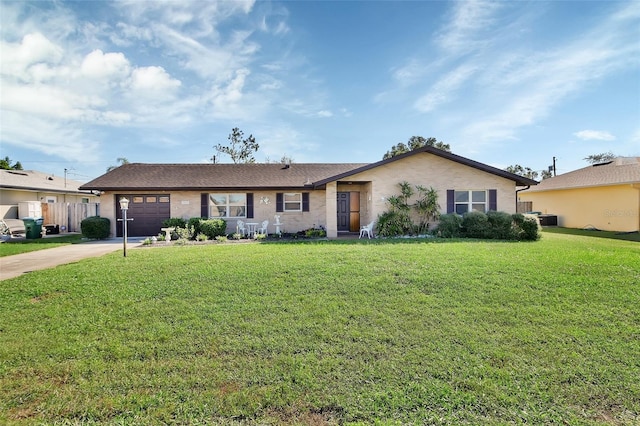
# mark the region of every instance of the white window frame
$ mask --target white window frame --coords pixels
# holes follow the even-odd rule
[[[246,193],[209,193],[209,218],[247,218],[247,200]],[[241,207],[244,213],[243,215],[231,215],[233,207]],[[213,211],[218,211],[219,207],[225,207],[225,215],[213,215]],[[225,197],[225,203],[216,204],[214,201],[214,197],[218,198]],[[239,198],[243,201],[232,201],[232,198]]]
[[[461,214],[465,213],[465,212],[459,213],[458,210],[458,206],[466,206],[466,212],[478,211],[485,213],[488,211],[489,199],[489,195],[487,190],[479,190],[455,190],[454,195],[454,212],[457,214]],[[464,193],[468,194],[466,201],[458,201],[458,196]],[[484,200],[480,201],[474,200],[474,195],[479,195],[484,193]]]
[[[283,212],[302,212],[303,208],[303,198],[302,193],[283,193]]]

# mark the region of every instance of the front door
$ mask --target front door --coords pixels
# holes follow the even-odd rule
[[[348,232],[350,229],[350,192],[337,192],[337,228],[338,232]]]

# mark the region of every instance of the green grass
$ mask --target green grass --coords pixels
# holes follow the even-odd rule
[[[70,244],[75,244],[84,242],[82,235],[78,234],[74,234],[72,235],[66,235],[51,237],[36,239],[14,239],[0,244],[0,257],[47,249]]]
[[[640,244],[567,235],[545,234],[539,243],[467,242],[324,242],[293,244],[228,244],[130,250],[128,258],[112,254],[0,282],[0,423],[17,424],[446,424],[639,424],[640,412]]]
[[[568,228],[556,227],[543,227],[543,232],[549,233],[573,235],[587,236],[591,237],[606,238],[640,242],[640,232],[618,232],[610,231],[592,230]]]

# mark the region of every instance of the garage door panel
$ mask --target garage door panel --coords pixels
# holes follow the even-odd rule
[[[129,209],[127,213],[128,218],[134,220],[128,221],[128,235],[134,237],[145,237],[158,235],[161,231],[163,221],[170,218],[170,196],[166,195],[153,194],[133,195],[122,194],[116,196],[116,204],[117,218],[121,218],[121,211],[119,207],[119,201],[121,197],[125,197],[130,200]],[[122,223],[118,221],[117,230],[117,236],[121,238],[123,234]]]

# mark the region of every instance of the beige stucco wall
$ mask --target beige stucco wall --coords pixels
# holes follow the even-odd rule
[[[640,227],[640,184],[627,184],[623,185],[558,190],[539,192],[520,192],[520,201],[531,201],[533,205],[533,211],[539,211],[545,214],[553,214],[558,216],[558,226],[581,229],[587,227],[594,227],[602,230],[626,232],[638,231]]]
[[[51,192],[30,191],[7,189],[2,189],[0,192],[0,218],[5,218],[10,219],[18,218],[18,202],[34,201],[47,202],[48,199],[52,199],[59,203],[81,203],[83,198],[88,198],[90,203],[100,203],[100,198],[90,194],[81,194],[83,195],[57,193]]]
[[[254,222],[261,223],[265,220],[269,220],[268,233],[275,233],[275,214],[279,215],[281,224],[280,228],[281,232],[295,232],[314,227],[327,226],[325,218],[326,206],[325,190],[308,190],[302,191],[298,189],[289,191],[251,191],[254,195],[254,219],[240,219],[246,222]],[[171,216],[186,219],[201,216],[201,207],[200,202],[201,192],[187,191],[126,191],[126,194],[136,195],[141,194],[148,194],[169,195]],[[310,196],[310,212],[276,212],[276,192],[308,192]],[[102,195],[101,216],[111,219],[111,234],[116,236],[116,207],[115,192],[107,192]],[[236,232],[237,219],[227,219],[227,233],[231,234]],[[124,193],[120,191],[116,193]]]
[[[363,185],[361,191],[361,225],[376,219],[379,215],[388,210],[388,205],[386,201],[389,197],[400,194],[399,183],[406,181],[413,185],[421,185],[427,188],[432,187],[437,190],[441,213],[446,213],[446,193],[447,189],[462,190],[482,190],[497,189],[497,210],[515,214],[516,204],[515,183],[510,180],[484,172],[474,168],[450,161],[428,153],[423,153],[397,161],[345,178],[341,179],[340,190],[348,190],[344,183],[350,181],[371,181],[369,185]]]

